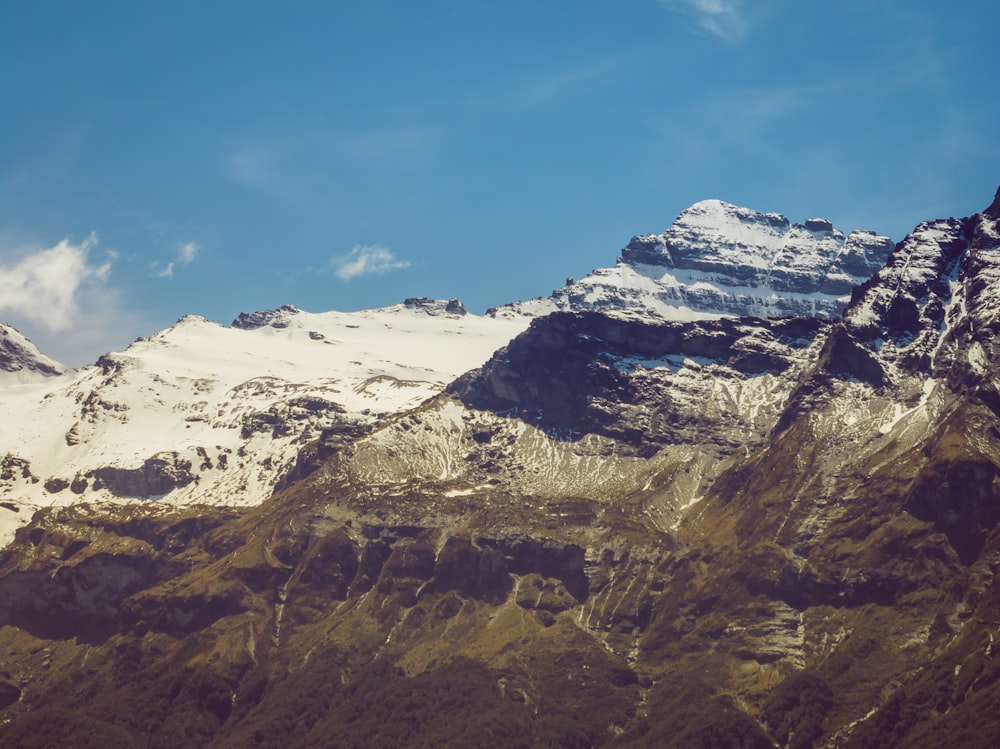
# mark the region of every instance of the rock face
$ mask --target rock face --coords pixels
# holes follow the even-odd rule
[[[94,489],[107,488],[115,497],[136,498],[148,498],[164,495],[195,480],[192,470],[192,463],[175,453],[163,453],[148,459],[138,469],[125,469],[110,467],[97,468],[90,475],[94,478]]]
[[[111,746],[448,746],[769,747],[994,746],[999,731],[1000,667],[994,645],[1000,612],[1000,373],[994,348],[1000,332],[1000,208],[968,218],[925,223],[893,250],[883,269],[856,291],[842,320],[749,318],[673,321],[634,312],[563,311],[538,320],[484,363],[420,405],[326,435],[303,452],[292,479],[267,502],[252,508],[176,507],[151,502],[78,505],[39,511],[0,556],[0,744],[27,747],[82,742]],[[31,482],[31,467],[8,459],[9,480]]]
[[[556,310],[617,309],[650,311],[670,319],[691,319],[722,316],[815,316],[834,319],[847,307],[852,289],[866,281],[883,266],[894,245],[889,238],[866,231],[854,231],[846,236],[825,219],[813,218],[800,225],[779,214],[755,211],[716,200],[700,201],[683,212],[665,233],[636,236],[621,252],[617,267],[597,270],[544,298],[493,309],[495,315],[535,314]]]
[[[818,292],[829,295],[848,295],[853,287],[865,281],[884,265],[892,244],[889,239],[866,231],[855,231],[846,237],[827,220],[815,218],[800,224],[793,224],[781,214],[764,213],[715,200],[699,202],[683,212],[664,234],[635,237],[622,252],[622,260],[632,265],[651,265],[682,270],[701,271],[706,279],[730,287],[768,288],[775,291],[809,294]]]
[[[549,434],[567,437],[589,434],[612,437],[621,445],[632,445],[647,458],[669,444],[744,444],[756,430],[754,423],[738,423],[742,415],[738,409],[721,409],[716,418],[705,419],[711,379],[726,378],[734,391],[753,388],[753,378],[766,377],[772,379],[803,366],[810,356],[810,348],[828,325],[814,318],[776,320],[724,319],[666,325],[655,318],[585,312],[579,313],[554,313],[534,321],[529,332],[515,339],[480,371],[461,378],[449,388],[468,408],[515,414]]]
[[[27,338],[22,335],[13,327],[5,323],[0,323],[0,373],[19,373],[23,375],[48,376],[62,375],[66,372],[66,367],[44,355]]]
[[[464,304],[460,300],[453,298],[445,302],[424,297],[413,297],[404,300],[403,305],[408,309],[422,311],[430,315],[440,315],[444,314],[462,316],[467,314],[467,310]]]
[[[292,305],[284,305],[276,310],[263,310],[250,313],[241,312],[231,323],[232,328],[247,330],[255,330],[265,327],[270,327],[281,330],[288,327],[293,317],[302,311]]]

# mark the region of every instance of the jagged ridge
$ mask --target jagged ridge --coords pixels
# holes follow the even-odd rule
[[[852,290],[881,268],[893,247],[891,239],[868,231],[854,231],[846,236],[825,219],[809,219],[803,224],[793,223],[778,213],[765,213],[710,199],[687,208],[664,234],[635,236],[623,250],[615,268],[598,269],[579,281],[572,281],[546,298],[497,307],[488,314],[507,316],[520,314],[537,315],[555,310],[626,309],[653,312],[668,319],[690,320],[726,316],[800,316],[837,317],[846,308]]]

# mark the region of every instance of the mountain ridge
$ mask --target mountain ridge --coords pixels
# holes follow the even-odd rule
[[[184,502],[200,497],[223,503],[257,503],[300,473],[299,448],[328,429],[354,435],[378,419],[376,408],[387,413],[414,407],[467,370],[484,363],[490,354],[548,309],[533,309],[527,314],[493,310],[482,318],[469,314],[461,301],[412,297],[389,307],[352,313],[308,313],[292,305],[238,315],[227,328],[192,314],[120,352],[105,353],[94,366],[71,373],[36,351],[22,356],[38,371],[76,378],[76,383],[57,378],[37,390],[35,404],[27,392],[0,398],[0,409],[8,423],[32,425],[10,430],[0,442],[0,456],[16,469],[1,474],[0,485],[17,512],[0,510],[0,538],[6,538],[36,507],[95,499],[112,501],[145,498]],[[657,261],[679,272],[702,274],[692,288],[740,274],[740,262],[766,273],[767,293],[799,309],[802,294],[793,283],[772,283],[779,270],[789,279],[797,261],[801,278],[819,290],[818,269],[855,257],[859,246],[820,218],[795,225],[779,214],[767,214],[717,201],[701,201],[682,213],[667,232],[654,238],[664,252]],[[634,286],[619,285],[601,308],[661,319],[662,302],[649,304],[648,284],[665,289],[646,272],[651,266],[620,258],[619,266],[639,279]],[[729,290],[730,310],[687,310],[684,319],[731,318],[747,306],[759,312],[758,305],[735,301]],[[448,341],[460,342],[470,336],[484,342],[457,352]],[[812,314],[826,318],[830,310],[812,300],[806,304]],[[889,240],[865,233],[876,255]],[[397,318],[412,326],[406,334],[392,332]],[[430,336],[425,347],[437,356],[421,355],[420,335]],[[569,300],[570,309],[591,309],[593,304]],[[251,456],[262,448],[268,453],[259,462]],[[667,318],[676,317],[679,307],[669,306]],[[316,364],[321,360],[331,371],[325,375]],[[772,299],[762,311],[778,311]],[[268,349],[284,351],[279,362]],[[41,415],[32,421],[26,411]]]
[[[536,315],[566,309],[630,309],[650,311],[667,319],[689,320],[725,316],[772,317],[790,315],[837,317],[847,307],[852,289],[865,281],[883,265],[893,246],[892,240],[869,231],[853,231],[846,236],[825,219],[809,219],[803,224],[793,223],[779,213],[765,213],[716,200],[704,200],[684,210],[664,233],[635,236],[622,251],[614,268],[597,269],[578,281],[571,281],[547,297],[495,307],[486,313],[494,316]]]
[[[641,309],[559,311],[536,319],[474,367],[412,407],[376,415],[357,430],[323,430],[303,449],[295,477],[255,508],[179,506],[161,502],[76,504],[41,509],[0,556],[0,710],[6,711],[0,739],[28,747],[87,735],[129,746],[319,746],[507,744],[514,746],[993,747],[1000,722],[992,706],[1000,694],[1000,662],[992,654],[1000,608],[1000,372],[996,366],[1000,191],[990,208],[969,218],[925,222],[894,248],[877,274],[853,292],[844,317],[666,319]],[[259,328],[270,339],[316,328]]]

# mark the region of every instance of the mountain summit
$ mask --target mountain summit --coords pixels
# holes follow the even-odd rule
[[[791,223],[785,216],[741,207],[718,200],[704,200],[686,209],[664,233],[635,236],[622,251],[615,267],[599,269],[544,298],[498,307],[489,313],[498,316],[524,315],[535,316],[558,310],[627,309],[652,312],[666,319],[687,320],[720,317],[839,316],[846,307],[852,290],[882,267],[894,245],[890,239],[868,231],[853,231],[846,236],[825,219],[813,218],[801,223]]]
[[[52,376],[66,373],[66,367],[41,353],[35,345],[12,326],[5,323],[0,323],[0,376],[7,373],[29,379],[41,376]]]

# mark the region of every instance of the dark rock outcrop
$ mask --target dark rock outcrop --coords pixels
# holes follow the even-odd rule
[[[450,315],[463,316],[467,314],[467,310],[464,304],[458,298],[453,298],[446,301],[432,299],[427,297],[412,297],[404,300],[402,304],[406,309],[422,311],[429,315],[435,315],[446,314]]]
[[[145,460],[140,467],[132,469],[109,467],[99,468],[88,474],[93,478],[93,488],[100,489],[105,488],[117,497],[138,498],[149,498],[165,494],[175,489],[189,484],[195,480],[191,461],[175,453],[162,453]]]
[[[826,326],[817,319],[757,320],[717,320],[688,323],[670,323],[638,317],[619,317],[590,313],[555,313],[532,322],[530,329],[498,352],[482,369],[457,380],[449,389],[469,407],[516,415],[549,432],[565,436],[592,434],[608,435],[647,452],[668,442],[688,441],[683,414],[699,405],[680,399],[672,389],[670,377],[690,359],[694,366],[716,366],[736,377],[751,377],[765,372],[780,373],[792,366],[797,356]],[[733,424],[719,424],[718,429],[722,441]]]
[[[66,368],[57,362],[43,355],[31,341],[22,335],[13,327],[5,323],[0,323],[0,372],[26,372],[50,376],[66,373]]]
[[[280,329],[288,327],[289,323],[289,318],[299,313],[299,309],[292,305],[287,304],[277,309],[271,310],[262,310],[250,313],[241,312],[232,322],[230,327],[247,330],[252,330],[268,326]]]

